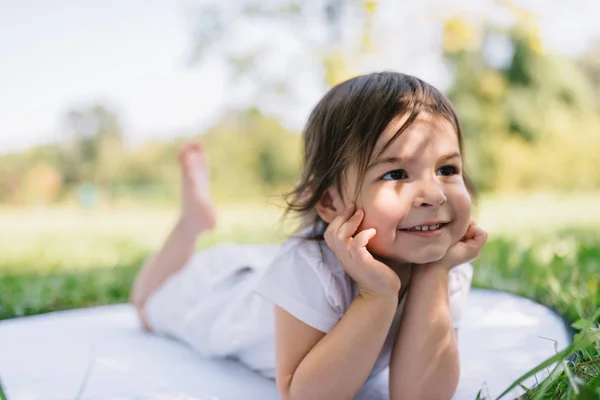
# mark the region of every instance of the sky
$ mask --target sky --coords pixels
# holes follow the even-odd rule
[[[101,102],[115,110],[131,143],[142,143],[147,140],[197,132],[215,122],[228,104],[252,101],[253,91],[232,85],[222,60],[216,57],[209,57],[196,64],[190,63],[193,40],[190,8],[202,1],[159,0],[0,0],[0,153],[21,149],[58,138],[63,133],[67,110]],[[439,24],[432,24],[431,20],[465,8],[471,13],[503,18],[491,1],[465,0],[450,2],[442,0],[424,0],[416,2],[381,1],[375,29],[380,38],[380,55],[364,67],[371,69],[398,69],[412,73],[443,87],[450,80],[434,54],[440,39]],[[299,129],[324,89],[318,83],[318,66],[308,63],[292,66],[282,61],[285,54],[299,53],[292,32],[281,29],[276,36],[267,29],[247,24],[238,28],[233,44],[242,47],[265,40],[277,40],[276,49],[265,62],[265,74],[285,74],[294,67],[290,81],[295,82],[296,102],[285,104],[274,101],[264,107],[280,116],[291,129]],[[535,12],[540,21],[544,42],[551,51],[578,56],[600,38],[600,24],[594,21],[600,10],[592,1],[524,0],[516,2]],[[407,37],[413,38],[419,36],[420,53],[407,44]],[[308,34],[319,35],[317,28]]]
[[[212,113],[218,108],[222,91],[218,68],[211,68],[210,75],[201,68],[187,68],[192,37],[184,19],[183,11],[177,2],[129,0],[78,1],[58,0],[50,1],[18,0],[10,1],[0,0],[0,150],[20,148],[56,137],[60,131],[64,115],[69,108],[101,101],[123,114],[125,130],[143,135],[146,130],[157,136],[167,131],[185,130],[201,123],[201,118]],[[209,92],[211,96],[202,95]]]

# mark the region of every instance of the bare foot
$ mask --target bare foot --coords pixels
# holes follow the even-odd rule
[[[182,213],[180,219],[190,233],[196,235],[202,232],[212,229],[216,223],[216,214],[210,191],[209,172],[207,158],[203,147],[201,143],[192,142],[183,145],[179,152],[179,162],[181,171],[182,203]]]

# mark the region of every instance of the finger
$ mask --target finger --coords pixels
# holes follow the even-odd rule
[[[487,232],[480,227],[476,226],[473,229],[473,238],[466,240],[456,249],[457,253],[457,258],[466,262],[470,261],[474,259],[478,256],[481,251],[487,240]]]
[[[345,222],[342,225],[338,231],[338,239],[343,241],[348,242],[356,232],[358,228],[364,217],[364,210],[356,210],[352,216]]]
[[[469,229],[465,235],[464,240],[466,242],[476,242],[487,239],[487,233],[484,229],[477,225],[472,225]]]
[[[333,220],[329,225],[328,230],[330,230],[331,236],[337,237],[337,234],[340,228],[351,216],[354,210],[354,206],[352,202],[345,208],[340,215],[336,216]]]
[[[478,226],[475,226],[473,232],[473,236],[472,240],[482,245],[486,243],[488,237],[488,233],[482,228]]]
[[[462,242],[470,240],[474,237],[474,230],[473,225],[469,225],[466,232],[465,233],[461,239]]]
[[[324,236],[327,244],[331,246],[334,245],[334,241],[337,241],[338,233],[341,226],[349,219],[352,214],[354,210],[354,204],[350,203],[346,209],[339,215],[334,218],[332,222],[328,226]]]
[[[355,203],[351,202],[347,205],[347,206],[343,213],[345,220],[347,220],[354,214],[356,207]]]
[[[370,228],[362,231],[357,234],[352,240],[350,244],[350,251],[352,258],[361,261],[366,262],[373,258],[372,256],[366,247],[370,240],[375,236],[377,232],[374,228]]]
[[[464,241],[472,239],[474,236],[474,228],[478,226],[473,218],[471,218],[469,223],[467,227],[467,229],[465,233],[461,239],[461,241]]]

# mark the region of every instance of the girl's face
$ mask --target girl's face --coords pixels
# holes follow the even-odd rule
[[[471,213],[471,199],[462,177],[462,162],[457,135],[451,123],[444,118],[421,114],[383,153],[366,173],[360,193],[355,193],[357,175],[355,167],[350,168],[345,177],[343,199],[354,199],[358,208],[363,209],[366,214],[358,231],[374,227],[377,232],[367,247],[375,255],[394,262],[423,264],[441,259],[450,247],[461,239],[467,229]],[[406,116],[393,119],[375,145],[375,153],[384,146],[406,120]]]

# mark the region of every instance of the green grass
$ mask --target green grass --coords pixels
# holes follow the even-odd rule
[[[600,306],[600,285],[598,279],[600,272],[600,227],[596,229],[564,229],[557,232],[534,235],[518,240],[513,238],[503,237],[491,238],[481,255],[475,262],[474,286],[497,289],[525,296],[553,308],[570,321],[575,321],[580,318],[590,318]]]
[[[528,197],[494,197],[481,199],[478,220],[490,233],[490,240],[475,265],[474,286],[504,290],[531,298],[556,310],[575,325],[582,339],[556,365],[562,369],[525,398],[585,399],[600,398],[600,334],[598,330],[600,299],[600,206],[600,195],[576,196],[537,195]],[[176,216],[175,210],[134,208],[87,210],[65,209],[0,209],[0,319],[9,318],[71,308],[123,302],[127,300],[131,283],[141,264],[166,236]],[[247,243],[283,240],[290,227],[279,228],[280,209],[262,206],[228,207],[220,209],[218,229],[200,240],[197,247],[205,247],[220,241],[231,241]]]
[[[474,286],[498,289],[525,296],[553,308],[571,322],[578,333],[574,345],[563,354],[556,358],[556,372],[539,387],[529,392],[525,399],[600,399],[600,332],[598,328],[600,303],[600,285],[598,281],[600,274],[600,229],[580,229],[565,229],[558,232],[534,235],[519,240],[512,238],[500,237],[491,239],[475,264]]]

